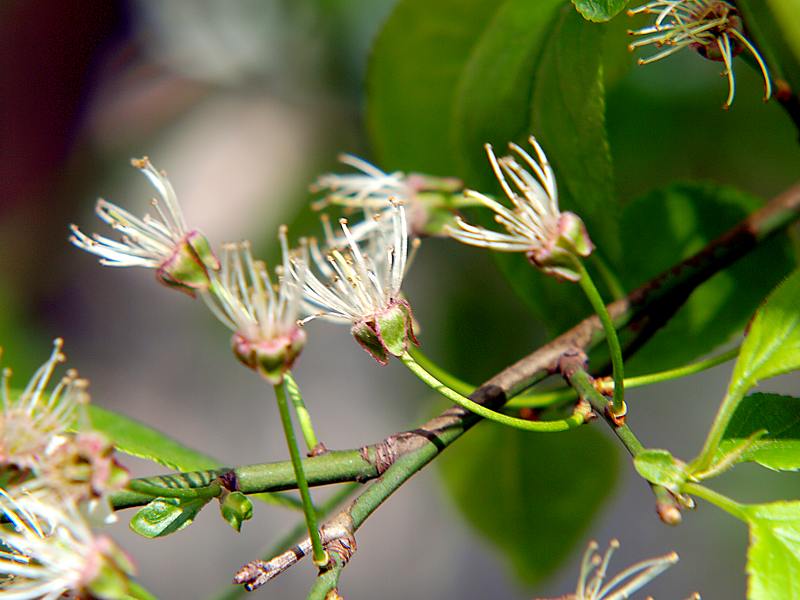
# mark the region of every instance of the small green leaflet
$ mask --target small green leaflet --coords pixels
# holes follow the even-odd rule
[[[660,485],[674,493],[678,494],[689,476],[685,463],[674,458],[668,450],[656,449],[648,449],[635,456],[634,465],[638,473],[645,479],[654,484]]]
[[[611,19],[624,9],[629,0],[571,0],[577,10],[585,19],[595,22],[604,22]]]
[[[769,295],[765,303],[758,311],[742,346],[732,377],[728,393],[730,397],[742,396],[760,380],[790,372],[800,367],[800,271],[795,271]]]
[[[156,498],[137,512],[130,521],[130,528],[138,534],[148,538],[163,537],[187,527],[194,519],[200,511],[212,498],[205,497],[186,500],[175,498]]]
[[[773,470],[800,470],[800,398],[775,394],[756,393],[747,396],[738,406],[725,432],[714,460],[714,464],[723,461],[749,438],[758,432],[764,430],[765,434],[748,446],[735,461],[738,462],[751,461]]]

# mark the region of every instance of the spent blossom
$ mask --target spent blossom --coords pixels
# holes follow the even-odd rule
[[[605,553],[601,555],[598,551],[598,544],[594,541],[590,542],[584,554],[581,564],[578,583],[575,592],[562,597],[558,600],[626,600],[656,577],[678,561],[678,555],[674,552],[661,556],[641,561],[630,566],[612,578],[604,585],[607,575],[607,570],[612,554],[619,546],[619,541],[612,539]],[[699,599],[698,594],[693,597]]]
[[[85,597],[115,599],[130,598],[130,577],[134,571],[133,564],[125,553],[108,537],[94,534],[90,527],[76,506],[68,501],[49,499],[24,493],[12,494],[0,489],[0,510],[11,525],[0,530],[0,541],[4,549],[0,556],[0,597],[22,600],[33,599],[53,600],[64,597]]]
[[[469,189],[466,194],[495,212],[495,221],[505,228],[505,233],[470,224],[457,216],[456,227],[448,226],[446,230],[449,236],[463,243],[502,252],[524,252],[532,263],[546,272],[574,282],[580,277],[573,267],[575,256],[588,256],[594,249],[582,220],[573,213],[559,211],[557,187],[554,174],[545,154],[532,135],[528,140],[536,152],[536,159],[518,145],[510,142],[509,147],[514,154],[497,158],[490,144],[485,145],[490,164],[505,194],[512,204],[512,209],[485,195]]]
[[[351,325],[351,331],[360,345],[381,364],[387,364],[389,355],[402,355],[407,349],[409,341],[417,343],[413,330],[411,308],[401,294],[402,281],[409,263],[408,232],[405,208],[394,200],[387,211],[374,215],[375,225],[362,239],[356,239],[346,219],[339,219],[344,244],[339,243],[327,221],[323,219],[327,245],[322,250],[314,239],[310,243],[311,266],[304,268],[296,262],[292,266],[293,277],[304,284],[304,308],[308,314],[303,323],[319,318]]]
[[[279,236],[282,252],[282,264],[276,271],[277,285],[274,285],[264,262],[253,259],[249,241],[225,245],[221,273],[214,277],[209,290],[201,295],[211,310],[233,332],[232,345],[234,353],[242,363],[258,372],[272,383],[281,383],[285,372],[289,370],[305,344],[306,334],[297,322],[301,305],[306,260],[304,248],[292,258],[300,275],[299,281],[290,277],[291,266],[286,227],[281,226]]]
[[[644,14],[656,16],[653,25],[630,31],[630,35],[644,36],[629,45],[629,49],[652,45],[659,50],[651,56],[637,61],[642,65],[660,60],[688,47],[694,50],[707,59],[724,63],[723,75],[728,78],[729,92],[723,107],[727,109],[733,102],[735,91],[735,81],[732,64],[735,57],[746,49],[759,66],[764,80],[764,101],[768,100],[772,93],[769,73],[765,63],[757,49],[745,36],[742,21],[736,8],[732,3],[721,0],[657,0],[627,11],[629,15]]]
[[[99,218],[121,234],[121,240],[115,240],[96,234],[88,237],[74,225],[69,226],[72,232],[70,240],[75,246],[100,257],[101,264],[118,267],[137,266],[155,269],[158,281],[194,296],[195,291],[207,289],[209,282],[209,273],[219,269],[219,262],[213,252],[206,237],[197,230],[190,230],[187,226],[175,192],[165,173],[156,169],[147,157],[131,160],[132,165],[142,172],[159,193],[161,200],[153,198],[151,204],[157,216],[146,214],[141,219],[118,206],[102,199],[98,200],[95,211]]]

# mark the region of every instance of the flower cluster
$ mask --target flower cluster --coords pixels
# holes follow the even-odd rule
[[[727,109],[731,106],[735,93],[735,81],[732,64],[735,57],[746,49],[757,63],[763,76],[765,89],[764,100],[768,100],[772,93],[769,73],[765,63],[759,52],[743,33],[743,25],[735,5],[723,0],[656,0],[628,11],[628,15],[646,14],[655,16],[654,24],[628,33],[643,37],[629,45],[630,50],[651,45],[660,50],[651,56],[637,61],[642,65],[651,63],[667,57],[686,47],[693,49],[705,58],[723,63],[725,67],[723,74],[728,78],[729,92],[723,107]]]
[[[0,554],[0,596],[18,598],[59,598],[66,594],[108,598],[127,598],[133,568],[126,556],[107,538],[93,533],[89,522],[104,521],[109,514],[108,494],[126,486],[129,474],[113,458],[113,446],[104,436],[87,428],[86,405],[89,400],[86,382],[72,369],[50,390],[50,382],[58,365],[64,361],[61,339],[57,339],[50,357],[36,372],[24,389],[18,393],[11,391],[11,369],[4,369],[0,399],[3,403],[0,418],[0,477],[6,489],[0,489],[0,512],[10,526],[0,531],[0,543],[5,551]]]
[[[409,198],[422,184],[399,173],[388,175],[358,159],[348,157],[342,160],[361,170],[363,175],[321,177],[318,186],[331,190],[330,202],[361,208],[365,220],[351,228],[345,219],[341,221],[342,236],[335,236],[326,217],[322,217],[326,243],[322,247],[314,240],[303,240],[298,249],[290,250],[285,225],[279,231],[283,260],[272,279],[264,262],[254,259],[248,242],[223,245],[223,261],[219,261],[205,237],[187,227],[173,190],[165,175],[157,170],[145,159],[135,162],[157,187],[168,210],[164,212],[154,200],[160,220],[147,216],[138,220],[125,210],[101,200],[96,211],[101,218],[124,234],[121,243],[97,235],[89,237],[73,226],[71,241],[78,247],[100,256],[103,264],[115,266],[142,266],[156,269],[160,280],[184,291],[200,296],[215,316],[233,332],[232,345],[236,358],[274,384],[280,383],[301,352],[307,337],[301,325],[319,317],[350,324],[355,339],[383,365],[390,354],[401,355],[414,338],[411,309],[399,290],[409,261],[409,227],[403,202],[394,198],[395,192]]]

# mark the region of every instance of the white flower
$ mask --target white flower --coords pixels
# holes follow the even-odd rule
[[[466,192],[467,196],[476,199],[495,213],[495,221],[505,228],[505,233],[469,224],[459,217],[455,220],[458,228],[447,226],[446,230],[449,236],[463,243],[502,252],[524,252],[531,262],[546,271],[571,280],[576,279],[569,260],[572,255],[586,256],[592,252],[592,246],[582,222],[576,214],[559,211],[557,187],[554,174],[545,154],[535,138],[531,136],[529,140],[535,151],[537,159],[532,158],[524,149],[513,143],[508,145],[521,161],[511,155],[497,158],[489,144],[485,146],[491,166],[505,194],[513,205],[510,209],[492,198],[472,190]]]
[[[120,242],[94,233],[89,237],[72,224],[70,240],[76,246],[99,257],[102,265],[120,267],[137,266],[156,269],[158,279],[167,285],[189,292],[207,287],[209,277],[208,272],[219,269],[219,264],[206,238],[198,231],[188,229],[174,190],[165,174],[155,169],[148,157],[131,161],[149,180],[159,193],[162,203],[154,198],[151,203],[156,212],[156,218],[146,213],[142,219],[119,207],[102,199],[98,200],[95,210],[99,218],[121,234]]]
[[[569,595],[565,597],[573,600],[626,600],[634,593],[646,585],[653,579],[678,561],[678,555],[674,552],[661,556],[641,561],[629,567],[612,578],[603,586],[607,573],[608,564],[614,551],[619,547],[619,542],[615,539],[610,542],[608,549],[603,556],[598,553],[598,544],[593,541],[589,544],[582,560],[578,583],[574,595]]]
[[[66,359],[61,352],[63,340],[55,339],[51,356],[36,372],[20,395],[13,398],[10,389],[11,370],[7,367],[3,372],[0,396],[3,405],[0,423],[0,464],[13,465],[21,469],[33,469],[37,468],[53,444],[60,441],[60,437],[73,425],[78,407],[88,402],[87,381],[79,378],[76,371],[70,370],[51,391],[47,391],[50,380],[57,365]]]
[[[345,244],[339,246],[327,221],[323,220],[326,232],[327,247],[322,251],[313,239],[310,245],[310,254],[315,271],[309,266],[303,276],[303,266],[292,264],[292,273],[297,281],[304,280],[304,307],[308,314],[303,323],[319,318],[352,325],[352,331],[359,343],[383,365],[388,360],[387,351],[393,354],[402,353],[409,339],[416,343],[412,330],[410,307],[401,295],[401,286],[408,264],[408,230],[404,206],[393,201],[388,210],[374,216],[376,224],[361,240],[356,239],[346,219],[341,219],[340,224]],[[398,337],[386,339],[386,332],[391,325],[399,325],[403,333]]]
[[[102,592],[104,598],[121,598],[128,585],[128,576],[134,571],[130,560],[108,537],[95,535],[76,507],[68,501],[48,502],[43,496],[34,496],[23,493],[14,497],[0,489],[0,510],[12,527],[0,529],[0,541],[4,550],[0,553],[0,597],[12,600],[43,599],[54,600],[63,596],[80,597],[88,590],[93,598],[99,596],[90,592]]]
[[[274,286],[264,262],[253,260],[249,242],[225,245],[221,273],[213,277],[209,290],[202,292],[202,296],[213,313],[234,333],[233,342],[234,353],[246,365],[257,370],[271,381],[278,383],[282,380],[284,372],[290,368],[305,343],[305,334],[297,322],[301,301],[306,261],[304,248],[292,258],[301,278],[296,280],[289,276],[291,268],[286,226],[281,226],[279,234],[283,258],[281,267],[277,271],[277,286]]]
[[[771,85],[768,70],[759,52],[742,33],[743,27],[737,10],[732,3],[721,0],[657,0],[627,11],[629,15],[648,14],[656,16],[653,25],[628,32],[632,35],[647,36],[630,44],[629,49],[650,45],[664,49],[649,57],[638,61],[642,65],[651,63],[671,55],[686,47],[690,47],[708,59],[723,62],[725,66],[723,74],[727,76],[729,84],[729,93],[723,108],[729,108],[733,102],[735,91],[735,82],[732,65],[734,57],[747,48],[762,72],[765,88],[764,101],[771,97]]]
[[[314,207],[319,209],[332,204],[353,208],[380,211],[386,210],[390,205],[390,198],[403,203],[417,192],[403,172],[386,173],[364,160],[349,154],[343,154],[339,156],[340,162],[357,169],[360,173],[342,174],[327,174],[320,176],[312,187],[312,191],[328,190],[326,197],[315,203]]]
[[[351,227],[351,234],[357,240],[363,239],[376,225],[375,215],[390,212],[393,202],[405,206],[410,236],[431,234],[427,228],[430,211],[442,206],[443,198],[448,198],[464,186],[457,178],[437,177],[414,173],[406,174],[399,171],[386,173],[364,160],[349,154],[344,154],[339,157],[340,162],[356,169],[358,173],[340,174],[327,174],[320,176],[311,187],[312,192],[326,191],[326,195],[311,206],[317,210],[332,205],[343,206],[347,211],[358,210],[363,211],[363,219]]]

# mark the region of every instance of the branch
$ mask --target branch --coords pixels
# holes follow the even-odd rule
[[[607,306],[616,327],[626,335],[626,354],[632,354],[669,320],[698,286],[752,250],[764,239],[779,232],[800,217],[800,183],[798,183],[695,254],[633,291],[626,297]],[[368,498],[389,494],[481,419],[477,415],[454,405],[417,429],[394,434],[379,442],[356,450],[331,451],[303,460],[303,467],[311,486],[380,478],[381,490],[367,489],[363,494]],[[604,341],[603,329],[596,315],[583,320],[571,329],[494,376],[470,395],[471,400],[496,410],[502,407],[507,400],[559,370],[559,361],[565,352],[574,351],[588,353]],[[143,478],[142,481],[167,488],[206,487],[218,478],[227,489],[248,494],[296,489],[296,482],[290,461],[282,461],[215,470]],[[140,506],[150,501],[152,496],[126,490],[112,495],[111,500],[115,509]],[[382,501],[361,500],[357,511],[366,510],[368,516]]]
[[[699,285],[755,248],[760,241],[781,230],[800,216],[800,184],[797,184],[738,225],[707,245],[704,249],[632,292],[625,298],[610,304],[608,308],[616,327],[627,330],[631,335],[631,352],[640,347],[673,315]],[[480,420],[478,416],[458,406],[453,406],[415,430],[392,435],[382,442],[385,457],[378,478],[333,520],[344,527],[351,538],[364,521],[405,482]],[[502,407],[508,399],[559,370],[559,363],[563,355],[576,352],[586,354],[603,341],[603,329],[596,315],[584,320],[568,331],[491,378],[470,395],[471,400],[496,410]],[[250,587],[261,577],[251,562],[239,572],[236,579]]]

